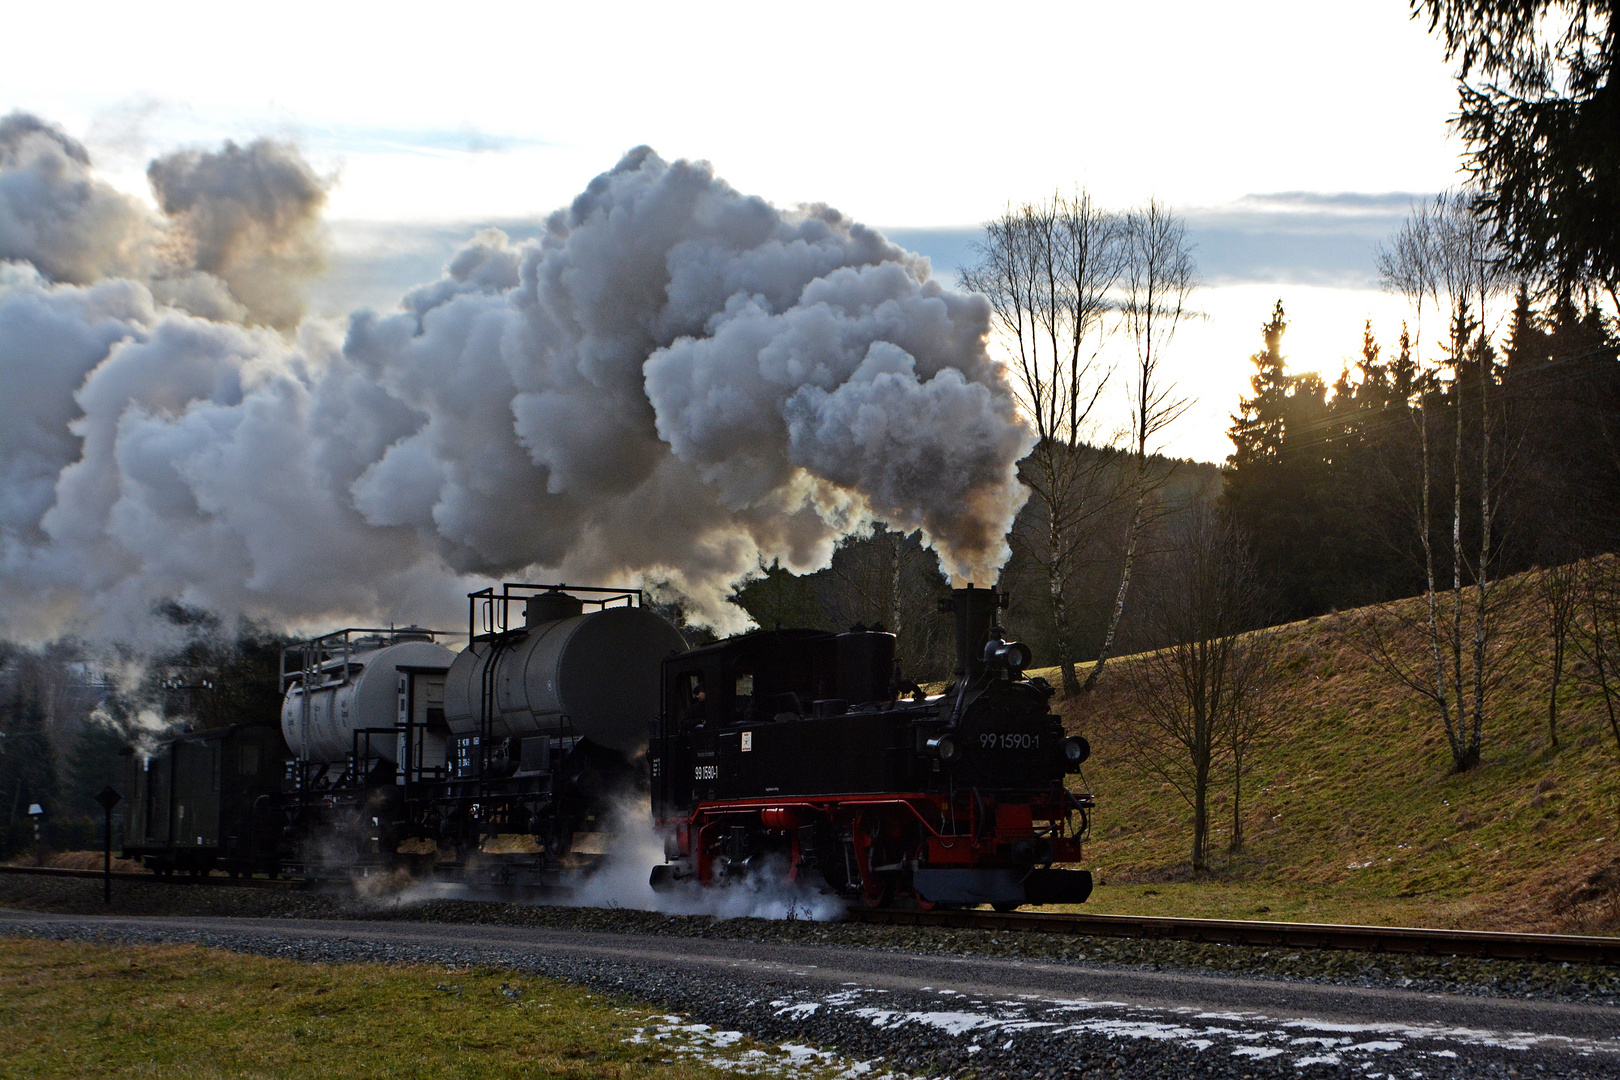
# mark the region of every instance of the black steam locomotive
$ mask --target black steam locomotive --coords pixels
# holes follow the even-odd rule
[[[992,626],[1001,597],[994,590],[958,589],[947,603],[956,616],[959,671],[946,693],[930,697],[897,677],[893,636],[877,630],[756,632],[692,651],[672,625],[643,607],[639,591],[510,584],[470,595],[467,647],[453,653],[436,630],[351,628],[311,640],[284,653],[281,728],[247,725],[179,736],[133,762],[125,853],[160,871],[348,875],[402,869],[481,884],[558,885],[576,879],[601,858],[611,806],[650,784],[654,819],[666,835],[667,864],[652,869],[655,888],[687,880],[711,886],[753,875],[803,882],[871,905],[1081,902],[1090,892],[1090,874],[1052,864],[1078,861],[1091,799],[1068,791],[1064,781],[1089,752],[1047,709],[1051,688],[1022,676],[1029,652]]]
[[[654,817],[666,835],[666,864],[653,871],[657,886],[687,879],[710,885],[757,873],[802,879],[873,907],[902,901],[922,907],[989,903],[1007,911],[1022,904],[1083,903],[1092,889],[1090,872],[1052,866],[1079,860],[1092,800],[1068,791],[1065,780],[1090,754],[1084,738],[1065,735],[1061,722],[1048,708],[1052,687],[1021,675],[1031,658],[1026,646],[1005,640],[995,619],[1003,594],[970,586],[956,591],[942,606],[956,618],[957,680],[935,697],[898,683],[892,634],[858,627],[843,635],[801,630],[756,632],[672,657],[664,662],[664,706],[649,753]]]

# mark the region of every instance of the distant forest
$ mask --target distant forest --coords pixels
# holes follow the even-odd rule
[[[126,793],[130,744],[158,737],[161,724],[207,728],[247,722],[278,723],[280,711],[280,649],[292,639],[246,619],[231,628],[210,614],[170,603],[157,612],[170,627],[176,644],[141,667],[140,678],[119,685],[104,672],[109,658],[93,656],[83,644],[67,638],[33,650],[0,640],[0,859],[34,848],[36,836],[53,850],[100,848],[103,816],[94,798],[105,785]]]
[[[1520,288],[1500,353],[1465,309],[1453,315],[1443,363],[1419,369],[1409,333],[1387,347],[1365,329],[1359,358],[1329,388],[1315,373],[1289,374],[1284,351],[1286,316],[1280,301],[1262,332],[1263,347],[1254,357],[1253,395],[1243,398],[1230,433],[1236,448],[1223,471],[1223,497],[1253,544],[1280,622],[1418,594],[1425,590],[1424,520],[1440,586],[1473,583],[1477,557],[1452,566],[1453,526],[1461,528],[1461,551],[1479,553],[1483,520],[1489,520],[1490,571],[1496,578],[1536,566],[1558,565],[1620,546],[1620,347],[1600,312],[1562,295],[1540,310]],[[1422,464],[1429,465],[1430,512],[1424,514]]]

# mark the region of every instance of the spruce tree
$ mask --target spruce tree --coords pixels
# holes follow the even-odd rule
[[[1240,412],[1228,433],[1236,449],[1229,459],[1232,468],[1237,469],[1263,461],[1275,461],[1281,456],[1290,384],[1280,344],[1288,325],[1280,298],[1276,303],[1271,319],[1262,329],[1264,348],[1250,358],[1257,370],[1250,380],[1254,396],[1240,400]]]

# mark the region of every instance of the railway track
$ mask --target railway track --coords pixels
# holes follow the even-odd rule
[[[1094,914],[1021,912],[999,913],[975,910],[917,911],[857,909],[850,912],[851,921],[890,925],[932,926],[1015,932],[1033,932],[1280,947],[1597,964],[1620,964],[1620,938],[1411,928]]]
[[[978,910],[909,910],[851,908],[848,920],[869,924],[1198,942],[1267,947],[1350,950],[1368,952],[1592,964],[1620,964],[1620,937],[1532,934],[1436,929],[1072,913],[1013,912],[1000,913]],[[297,890],[318,884],[300,879],[233,879],[222,876],[161,876],[150,873],[114,871],[113,880],[145,883]],[[0,874],[100,879],[103,871],[0,865]],[[478,900],[533,901],[535,890],[483,887],[476,890]]]

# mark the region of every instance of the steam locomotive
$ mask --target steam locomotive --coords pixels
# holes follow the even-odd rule
[[[1083,901],[1091,890],[1089,873],[1051,865],[1078,860],[1092,802],[1064,784],[1090,751],[1049,712],[1050,686],[1022,677],[1030,654],[993,625],[1003,596],[991,589],[957,589],[945,604],[956,617],[958,673],[947,692],[930,697],[897,676],[893,635],[860,626],[845,635],[795,630],[754,632],[695,650],[634,591],[510,583],[470,594],[466,648],[452,652],[440,630],[349,628],[299,644],[282,654],[283,705],[279,729],[254,724],[183,734],[132,760],[125,853],[161,873],[350,875],[401,870],[481,884],[556,886],[576,881],[600,860],[610,813],[626,796],[650,792],[654,820],[666,836],[666,863],[651,869],[654,888],[778,877],[869,904],[1033,904]]]
[[[1031,653],[994,624],[1005,595],[969,585],[941,604],[956,620],[957,679],[936,697],[897,682],[894,635],[860,627],[841,634],[798,630],[753,632],[664,661],[664,707],[653,733],[649,756],[653,814],[666,837],[666,864],[652,871],[655,888],[690,879],[709,886],[760,873],[802,880],[876,908],[901,901],[918,906],[991,904],[1000,911],[1027,904],[1082,903],[1092,890],[1090,872],[1051,865],[1079,860],[1093,801],[1069,791],[1064,780],[1090,756],[1086,740],[1066,733],[1047,705],[1054,691],[1043,680],[1023,678]]]

